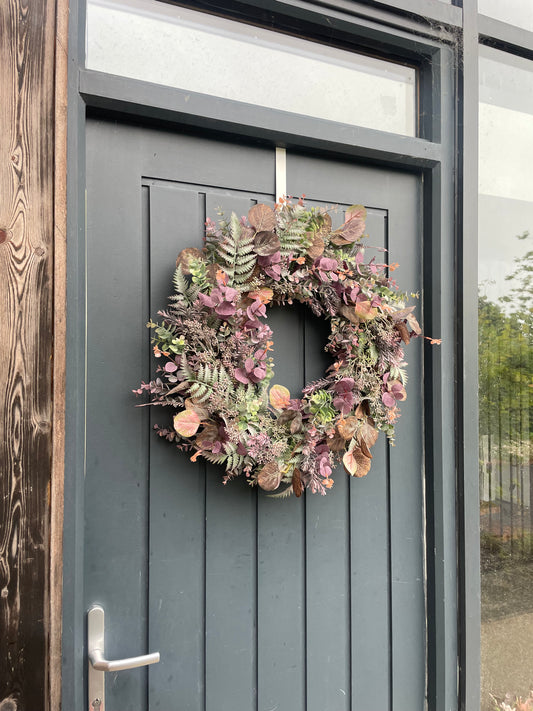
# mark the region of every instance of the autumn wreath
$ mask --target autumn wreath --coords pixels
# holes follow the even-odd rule
[[[226,468],[225,482],[241,473],[267,491],[300,496],[305,488],[323,494],[332,487],[335,462],[341,459],[349,475],[365,476],[371,467],[371,450],[381,429],[392,439],[399,410],[396,404],[406,398],[403,344],[420,333],[419,325],[388,272],[396,266],[364,261],[365,208],[358,205],[347,209],[343,226],[333,231],[330,211],[324,208],[306,208],[301,198],[296,204],[282,199],[275,209],[261,203],[251,208],[246,219],[233,213],[229,220],[207,221],[204,249],[188,248],[179,253],[174,278],[175,291],[159,323],[149,322],[155,356],[163,361],[157,368],[157,377],[133,392],[150,392],[151,404],[169,406],[175,411],[172,428],[156,427],[158,434],[193,454],[192,461],[200,457]],[[291,304],[294,300],[308,305],[316,315],[329,319],[331,330],[326,347],[333,361],[321,380],[307,384],[299,397],[293,397],[283,385],[273,384],[272,332],[266,321],[268,304]]]

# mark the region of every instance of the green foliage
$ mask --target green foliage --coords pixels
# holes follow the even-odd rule
[[[181,359],[181,366],[178,373],[180,380],[185,381],[193,381],[195,378],[195,372],[189,365],[187,361],[186,355],[184,354]]]
[[[207,450],[202,451],[202,456],[209,462],[217,465],[221,465],[225,463],[227,459],[227,454],[223,453],[219,453],[215,454]]]
[[[252,230],[243,228],[236,214],[232,213],[229,224],[223,223],[226,227],[223,231],[226,238],[217,242],[216,251],[220,263],[229,278],[228,285],[236,288],[241,287],[251,278],[257,260],[257,256],[254,251],[254,234]]]
[[[236,445],[230,442],[226,442],[223,447],[225,452],[214,454],[208,451],[204,451],[203,454],[204,458],[211,463],[219,465],[224,465],[227,472],[229,473],[236,472],[245,465],[246,457],[238,453]]]
[[[480,433],[484,435],[494,434],[499,439],[517,443],[531,440],[533,417],[530,389],[533,375],[531,365],[531,353],[533,330],[533,285],[532,281],[533,265],[533,252],[529,251],[515,261],[516,267],[514,272],[506,277],[506,281],[512,282],[516,286],[495,303],[480,294],[478,305],[479,343],[479,377]],[[526,233],[518,239],[526,239],[530,233]]]
[[[208,279],[208,267],[205,259],[193,258],[189,262],[189,269],[191,273],[191,279],[193,284],[204,294],[209,294],[211,289],[211,285]]]
[[[319,218],[315,217],[313,211],[306,211],[296,206],[278,216],[278,227],[277,232],[280,243],[280,252],[282,256],[287,256],[290,254],[296,255],[304,254],[310,246],[314,235],[313,228],[318,228]]]
[[[501,530],[482,531],[481,540],[482,564],[487,568],[533,555],[533,540],[530,532],[518,520],[508,525],[505,518],[505,508],[509,502],[516,507],[516,515],[528,515],[527,478],[531,487],[533,483],[529,475],[533,424],[533,401],[531,397],[533,329],[533,251],[526,251],[524,255],[514,260],[515,268],[505,279],[511,287],[507,293],[494,301],[480,294],[478,301],[479,371],[479,449],[481,496],[490,499],[489,508],[495,506],[493,516],[500,518]],[[524,241],[529,238],[529,233],[525,233],[517,238]],[[489,521],[486,513],[481,521]]]
[[[359,359],[359,364],[363,363],[373,367],[378,362],[378,352],[370,334],[364,332],[359,335],[357,348]]]
[[[191,377],[187,378],[191,384],[189,392],[191,397],[199,404],[206,403],[214,389],[223,389],[229,397],[234,391],[234,387],[231,379],[222,364],[212,365],[202,363],[196,373],[190,372]]]
[[[183,272],[181,265],[174,271],[173,282],[175,294],[169,298],[175,302],[183,302],[187,304],[192,305],[197,298],[200,291],[200,288],[198,284],[193,282],[189,283]]]
[[[288,498],[292,495],[293,491],[292,484],[291,484],[284,489],[276,493],[268,495],[268,498],[277,499],[284,499]]]
[[[391,379],[397,380],[401,381],[405,386],[408,381],[408,375],[406,369],[401,367],[392,367],[390,371],[391,375],[390,374]]]
[[[289,224],[285,230],[279,232],[278,236],[279,236],[281,246],[280,249],[282,256],[286,256],[291,253],[295,255],[298,255],[304,252],[310,247],[311,239],[307,238],[307,233],[304,225],[298,222],[294,222]]]
[[[310,412],[312,413],[314,421],[321,425],[326,425],[334,420],[337,414],[332,404],[333,400],[332,394],[324,390],[318,390],[310,397]]]
[[[158,324],[151,320],[146,324],[148,328],[154,329],[155,336],[150,341],[162,351],[177,355],[182,353],[185,347],[185,340],[182,336],[177,334],[177,328],[171,325],[167,326]]]
[[[226,455],[226,462],[225,460],[226,471],[231,472],[239,469],[243,467],[245,460],[245,456],[237,453],[237,447],[233,442],[229,442],[224,444],[224,448]]]

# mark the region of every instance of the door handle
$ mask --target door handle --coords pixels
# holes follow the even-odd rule
[[[106,660],[105,655],[105,615],[104,610],[100,605],[95,605],[89,609],[87,617],[88,645],[88,673],[89,711],[105,711],[105,672],[112,672],[149,665],[160,662],[159,652],[117,660]]]
[[[95,670],[106,672],[111,672],[145,666],[160,662],[160,656],[159,652],[128,658],[116,660],[106,660],[103,656],[102,650],[94,649],[89,654],[89,658],[92,665]]]

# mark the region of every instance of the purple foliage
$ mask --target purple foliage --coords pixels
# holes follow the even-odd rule
[[[214,310],[217,315],[226,320],[235,314],[236,310],[236,303],[239,297],[239,292],[235,289],[231,287],[220,285],[212,290],[210,295],[200,293],[198,297],[202,304]]]
[[[353,407],[355,401],[353,393],[353,390],[355,383],[354,379],[350,377],[345,377],[335,383],[333,388],[336,394],[336,396],[333,401],[334,407],[341,412],[342,416],[349,413]]]
[[[265,273],[271,277],[276,281],[279,281],[281,277],[282,263],[281,253],[278,251],[271,255],[261,256],[257,256],[257,263],[263,268]]]

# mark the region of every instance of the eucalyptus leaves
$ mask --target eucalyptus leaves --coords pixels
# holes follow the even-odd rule
[[[392,439],[399,412],[397,403],[406,398],[403,344],[421,331],[406,300],[386,274],[396,266],[364,261],[365,207],[355,205],[347,210],[343,226],[333,231],[329,211],[283,200],[274,208],[261,204],[253,206],[246,217],[207,223],[204,249],[188,248],[179,253],[174,280],[175,291],[158,323],[149,322],[155,356],[161,359],[156,378],[133,392],[150,392],[152,404],[169,406],[174,410],[173,427],[156,428],[159,434],[192,454],[193,461],[200,457],[225,468],[224,482],[242,473],[251,483],[282,497],[293,492],[299,497],[305,488],[324,495],[333,485],[334,464],[341,459],[348,474],[362,477],[371,469],[371,450],[381,429]],[[271,384],[275,366],[270,356],[272,332],[267,323],[268,304],[292,304],[295,300],[308,305],[315,314],[329,320],[331,331],[326,348],[333,361],[321,380],[307,384],[300,397],[293,397],[283,385]]]

